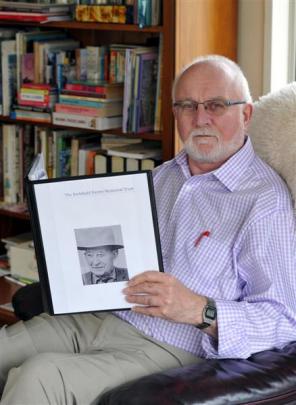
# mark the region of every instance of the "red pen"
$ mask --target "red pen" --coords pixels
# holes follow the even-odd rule
[[[207,230],[208,231],[203,231],[197,238],[194,243],[194,245],[196,248],[201,241],[203,237],[209,237],[211,232]]]

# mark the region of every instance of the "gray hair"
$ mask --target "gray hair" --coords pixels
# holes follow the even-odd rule
[[[222,70],[226,71],[227,69],[231,70],[234,79],[238,87],[241,91],[243,97],[246,102],[251,103],[252,101],[252,97],[250,91],[248,82],[244,74],[239,66],[233,61],[226,57],[219,55],[207,55],[198,57],[185,66],[179,73],[175,78],[172,87],[172,98],[173,102],[176,101],[175,98],[176,89],[180,79],[187,71],[187,70],[193,66],[201,64],[210,64],[219,68]]]

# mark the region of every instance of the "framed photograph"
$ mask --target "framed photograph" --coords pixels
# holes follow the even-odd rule
[[[151,171],[130,173],[76,177],[33,181],[27,180],[26,186],[39,274],[46,310],[51,314],[61,314],[124,309],[130,309],[130,304],[125,301],[122,291],[129,279],[137,274],[147,270],[163,271],[158,227]]]

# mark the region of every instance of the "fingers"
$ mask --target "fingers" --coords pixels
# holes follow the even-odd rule
[[[128,285],[129,286],[133,286],[146,282],[150,282],[159,283],[164,282],[171,277],[169,274],[161,272],[155,271],[146,271],[135,276],[129,280]]]
[[[123,293],[127,295],[131,295],[136,294],[143,293],[155,295],[161,293],[161,288],[159,284],[150,282],[145,282],[141,283],[138,283],[134,285],[130,286],[127,287],[123,289]]]
[[[126,297],[126,301],[134,304],[138,304],[151,307],[160,306],[163,304],[162,301],[161,297],[157,296],[145,295],[131,295]]]

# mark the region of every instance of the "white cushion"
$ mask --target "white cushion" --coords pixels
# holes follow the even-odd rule
[[[254,103],[254,109],[253,116],[248,129],[248,133],[250,134],[255,151],[272,167],[277,171],[286,182],[291,192],[296,209],[296,112],[296,82],[292,82],[278,91],[270,93],[261,97],[258,101]]]

